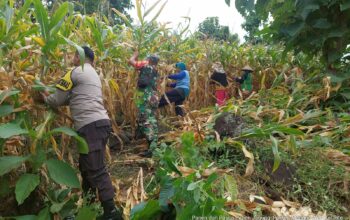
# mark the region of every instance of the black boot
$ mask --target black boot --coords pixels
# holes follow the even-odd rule
[[[146,158],[152,158],[153,154],[151,148],[151,142],[152,144],[153,140],[147,140],[148,146],[148,150],[144,150],[146,151],[140,153],[139,155]]]
[[[152,158],[152,154],[153,155],[151,150],[147,150],[145,151],[140,153],[139,155],[142,157],[148,158]]]
[[[112,198],[111,200],[109,200],[102,202],[102,206],[104,210],[104,213],[102,219],[105,220],[123,220],[122,214],[121,213],[116,207]]]

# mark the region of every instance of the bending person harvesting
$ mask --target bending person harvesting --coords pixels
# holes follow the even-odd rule
[[[253,83],[252,74],[254,70],[248,65],[241,69],[243,73],[244,74],[240,77],[236,77],[233,79],[241,85],[241,89],[243,94],[243,98],[244,98],[248,97],[251,92],[252,92],[253,88]]]
[[[173,88],[175,88],[165,93],[160,99],[158,107],[160,108],[165,106],[171,103],[175,103],[175,109],[176,115],[184,116],[184,112],[181,106],[186,98],[189,94],[190,90],[190,76],[185,64],[181,62],[175,64],[175,66],[177,70],[177,73],[168,76],[169,79],[176,80],[176,81],[177,82],[168,84],[168,86]]]
[[[57,90],[54,94],[50,94],[46,91],[43,95],[44,101],[50,106],[56,108],[60,106],[69,105],[71,114],[74,121],[74,126],[77,130],[79,135],[85,139],[88,145],[89,150],[88,154],[80,154],[79,161],[79,168],[82,178],[82,186],[84,194],[91,193],[95,197],[97,188],[99,199],[104,210],[102,220],[118,220],[122,219],[121,212],[115,207],[114,200],[115,192],[105,164],[105,148],[109,134],[112,130],[110,120],[106,110],[103,104],[102,85],[99,77],[93,66],[94,58],[94,52],[88,47],[83,47],[85,55],[85,63],[80,67],[80,58],[78,52],[76,52],[73,61],[75,68],[62,77],[56,86]]]

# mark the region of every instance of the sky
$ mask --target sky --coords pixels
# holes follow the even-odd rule
[[[171,22],[168,26],[172,28],[177,28],[178,24],[185,21],[184,16],[191,18],[190,30],[195,31],[199,23],[205,20],[206,17],[219,17],[219,21],[221,25],[229,26],[231,33],[237,33],[242,42],[245,31],[241,28],[241,24],[245,21],[240,14],[239,14],[234,5],[234,1],[231,0],[231,7],[228,7],[225,2],[225,0],[168,0],[168,2],[160,15],[157,20],[162,23]],[[158,0],[142,0],[143,4],[148,8]],[[130,11],[130,15],[137,20],[137,16],[136,7]],[[156,7],[159,8],[165,0],[161,0],[163,1]],[[133,4],[136,5],[135,0],[132,0]],[[149,15],[150,19],[153,15]],[[157,12],[157,9],[153,10]]]

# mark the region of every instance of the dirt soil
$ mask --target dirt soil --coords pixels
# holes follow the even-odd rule
[[[149,180],[154,172],[154,162],[152,159],[139,156],[139,154],[147,149],[147,145],[146,141],[141,140],[136,142],[130,142],[130,145],[124,146],[123,149],[114,150],[110,151],[110,162],[109,169],[113,182],[118,185],[117,188],[118,200],[119,201],[125,202],[127,195],[127,191],[133,184],[137,178],[141,168],[143,172],[143,176],[144,180]],[[147,185],[147,182],[143,183]]]
[[[234,115],[234,114],[226,112],[224,112],[215,120],[214,129],[219,133],[220,137],[224,137],[227,136],[231,137],[235,137],[241,134],[243,126],[244,126],[243,119],[240,117]]]

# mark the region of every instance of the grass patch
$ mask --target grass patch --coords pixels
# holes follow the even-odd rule
[[[313,149],[305,149],[296,160],[295,162],[297,166],[296,177],[296,183],[293,187],[293,190],[290,194],[291,197],[295,197],[297,200],[318,210],[326,211],[333,214],[344,216],[350,212],[350,195],[345,193],[344,182],[349,181],[350,179],[343,167],[333,164],[325,155],[322,149]]]

